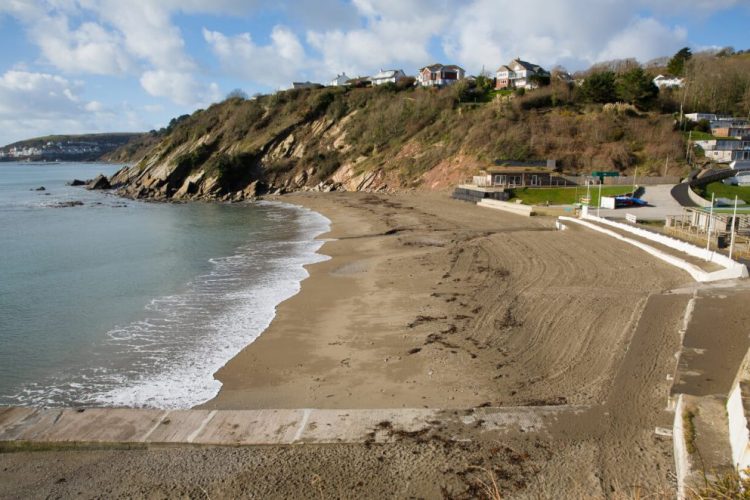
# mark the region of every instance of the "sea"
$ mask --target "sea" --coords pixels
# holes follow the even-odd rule
[[[45,407],[103,406],[108,407],[190,408],[213,398],[222,386],[212,375],[264,331],[273,319],[276,306],[299,291],[301,282],[308,274],[303,266],[326,259],[318,251],[324,241],[316,238],[328,230],[330,221],[313,211],[278,202],[242,204],[197,203],[181,204],[138,202],[65,184],[70,181],[115,173],[119,165],[80,163],[0,163],[0,404]]]

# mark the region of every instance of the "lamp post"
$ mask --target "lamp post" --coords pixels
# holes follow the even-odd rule
[[[602,198],[602,180],[600,177],[599,186],[599,192],[597,210],[597,217],[601,216],[600,215],[600,211]]]
[[[729,257],[731,260],[733,253],[733,249],[735,241],[735,228],[737,211],[738,199],[737,194],[735,197],[735,201],[732,220],[731,229],[730,244]]]
[[[710,248],[710,242],[713,223],[713,214],[715,193],[712,193],[711,204],[708,221],[707,228],[706,261],[710,260],[709,254]]]

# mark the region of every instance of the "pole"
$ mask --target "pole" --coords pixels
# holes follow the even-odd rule
[[[667,175],[667,172],[669,160],[669,155],[666,159],[665,163],[664,172],[664,177],[668,176]]]
[[[714,201],[715,193],[712,193],[711,204],[707,228],[707,241],[706,248],[707,254],[706,261],[710,260],[709,256],[710,246],[711,231],[712,229],[713,215]]]
[[[601,216],[600,215],[600,211],[602,198],[602,185],[603,183],[601,178],[600,177],[599,189],[599,193],[597,211],[597,217]]]
[[[729,258],[732,259],[734,243],[735,243],[735,229],[737,210],[738,201],[738,197],[736,194],[735,199],[735,203],[733,213],[731,229],[730,246],[729,254]]]
[[[692,138],[692,131],[690,131],[687,143],[686,150],[686,160],[688,163],[689,165],[690,161],[690,145]]]
[[[634,171],[633,184],[633,197],[635,197],[636,184],[637,172],[637,166]]]

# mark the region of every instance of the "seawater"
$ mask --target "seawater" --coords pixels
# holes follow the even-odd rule
[[[212,375],[267,328],[279,303],[297,293],[307,273],[303,266],[326,258],[316,252],[323,243],[315,238],[329,229],[329,221],[317,213],[286,204],[266,202],[251,204],[160,204],[125,200],[109,194],[66,185],[66,181],[113,173],[119,166],[96,164],[54,164],[0,163],[0,405],[189,408],[213,398],[221,386]],[[67,201],[82,201],[83,206],[59,207]]]

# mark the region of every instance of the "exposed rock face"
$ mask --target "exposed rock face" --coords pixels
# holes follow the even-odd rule
[[[101,174],[92,180],[87,184],[87,188],[91,190],[102,190],[111,189],[110,183],[107,177]]]

